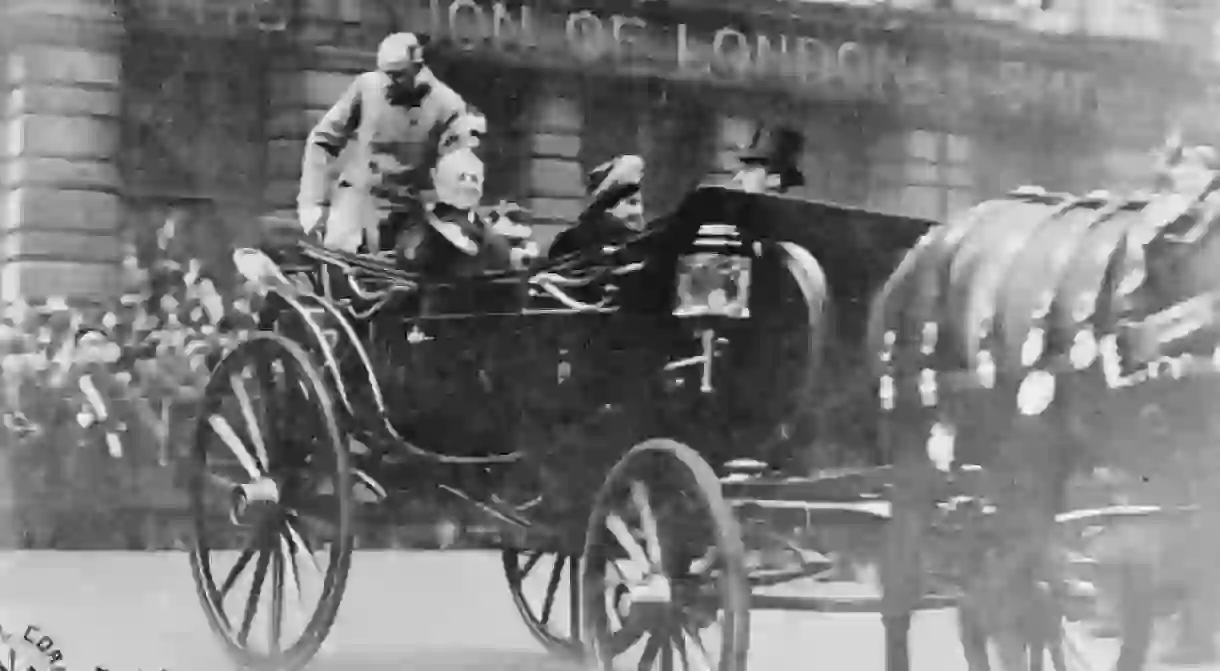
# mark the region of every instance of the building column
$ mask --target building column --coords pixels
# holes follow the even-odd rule
[[[321,55],[311,45],[302,45],[298,48],[286,48],[276,57],[271,74],[269,119],[267,129],[268,148],[267,181],[264,201],[268,208],[295,211],[303,154],[307,137],[312,128],[339,99],[356,76],[373,64],[373,53],[363,54]],[[332,175],[336,178],[349,154],[342,154]]]
[[[529,122],[526,165],[527,182],[522,186],[535,224],[536,238],[544,248],[559,231],[575,222],[583,207],[585,195],[583,170],[580,161],[581,133],[584,122],[580,101],[576,94],[563,91],[556,87],[540,87],[535,93],[532,112],[528,116]]]
[[[3,55],[8,92],[3,114],[3,210],[0,214],[0,299],[36,301],[53,295],[74,299],[112,298],[120,289],[119,272],[122,251],[118,235],[122,215],[122,184],[117,163],[120,146],[121,72],[120,47],[124,29],[111,0],[9,0],[0,7],[0,43],[9,47]]]

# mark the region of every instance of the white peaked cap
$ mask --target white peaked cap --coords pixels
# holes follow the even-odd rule
[[[386,72],[395,72],[423,62],[423,46],[415,34],[407,32],[401,32],[392,34],[383,39],[379,46],[377,54],[377,69]]]

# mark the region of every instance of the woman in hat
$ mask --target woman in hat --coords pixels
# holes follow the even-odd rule
[[[587,188],[591,201],[573,226],[559,233],[548,250],[548,257],[557,258],[581,250],[594,249],[624,241],[645,228],[641,189],[644,167],[643,158],[633,155],[620,155],[594,168],[587,176]]]

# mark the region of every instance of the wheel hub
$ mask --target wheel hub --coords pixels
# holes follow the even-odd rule
[[[653,574],[632,585],[620,585],[615,596],[615,606],[620,617],[624,619],[645,609],[652,609],[669,606],[673,600],[672,587],[668,578],[662,574]]]
[[[230,518],[233,523],[240,526],[247,526],[253,520],[278,507],[281,496],[281,487],[273,478],[263,477],[251,483],[238,485],[233,488],[230,498]]]

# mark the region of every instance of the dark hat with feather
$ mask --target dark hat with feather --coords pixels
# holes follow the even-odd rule
[[[645,163],[641,157],[634,155],[620,155],[590,170],[586,177],[586,190],[596,206],[610,208],[640,190],[642,183]]]

